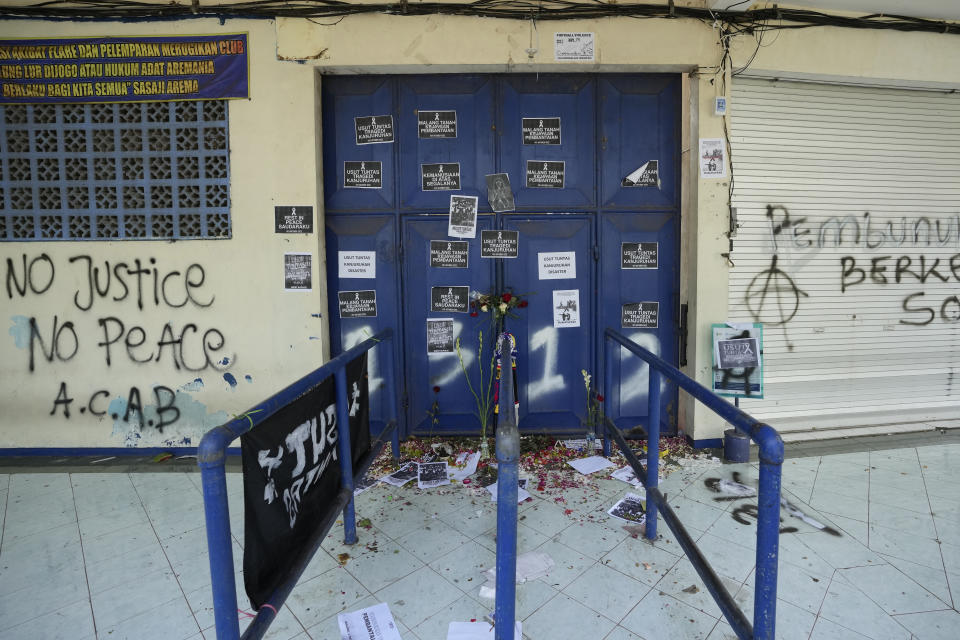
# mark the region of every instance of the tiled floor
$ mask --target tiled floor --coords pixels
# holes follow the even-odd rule
[[[196,472],[140,473],[0,473],[0,639],[209,640],[215,637],[199,478]],[[840,532],[837,537],[784,514],[784,525],[799,531],[782,534],[777,628],[779,637],[817,639],[956,639],[960,628],[960,482],[960,443],[787,459],[784,468],[784,495],[808,515]],[[388,602],[405,640],[445,640],[448,622],[482,617],[494,604],[480,597],[481,571],[494,565],[495,510],[488,496],[459,485],[424,491],[378,485],[357,498],[357,513],[373,522],[355,547],[346,547],[329,537],[281,612],[268,637],[336,640],[338,612]],[[633,537],[604,512],[630,488],[615,480],[599,479],[587,487],[566,492],[563,501],[539,497],[521,505],[520,551],[540,550],[549,554],[556,564],[551,574],[518,586],[517,611],[529,640],[649,640],[735,637],[663,523],[663,538],[654,545]],[[703,484],[706,478],[739,475],[742,483],[756,483],[756,465],[744,464],[674,472],[664,480],[663,490],[747,615],[752,618],[754,547],[753,528],[733,520],[734,511],[751,500],[723,502]],[[230,473],[233,529],[241,532],[240,476]],[[234,548],[238,591],[242,594],[242,536],[237,532]],[[343,567],[335,559],[344,551],[351,556]]]

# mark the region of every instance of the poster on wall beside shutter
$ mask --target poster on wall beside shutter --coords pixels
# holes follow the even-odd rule
[[[763,399],[763,356],[762,323],[738,323],[712,324],[713,348],[712,352],[713,370],[713,389],[720,396]]]
[[[554,39],[555,61],[594,61],[595,51],[595,38],[593,32],[582,32],[578,33],[570,32],[557,32]]]
[[[699,140],[699,156],[700,178],[722,178],[726,177],[726,155],[724,142],[721,138],[709,139],[704,138]]]

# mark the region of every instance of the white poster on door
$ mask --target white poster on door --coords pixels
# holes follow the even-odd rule
[[[580,327],[580,315],[579,290],[553,290],[553,326],[557,328]]]
[[[575,252],[571,251],[569,252],[538,252],[538,275],[540,280],[557,279],[572,279],[576,278],[576,273]]]
[[[338,278],[357,278],[376,279],[376,253],[373,251],[338,251]]]

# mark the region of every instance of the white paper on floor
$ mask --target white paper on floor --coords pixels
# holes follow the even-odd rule
[[[644,524],[646,518],[644,506],[644,498],[638,495],[629,492],[625,497],[618,501],[607,513],[616,518],[635,524]]]
[[[448,629],[447,640],[494,640],[495,636],[494,626],[486,622],[450,622]],[[515,632],[514,636],[515,640],[522,640],[522,623],[519,621],[515,621]]]
[[[642,483],[636,476],[631,466],[627,465],[613,472],[610,477],[632,485],[635,487],[641,487]]]
[[[614,466],[614,464],[602,456],[590,456],[590,457],[566,461],[568,464],[582,474],[587,475],[603,469]]]
[[[742,497],[754,497],[757,493],[755,489],[746,485],[721,478],[717,484],[717,490],[721,493],[733,496]]]
[[[543,552],[532,551],[517,556],[516,571],[516,583],[520,584],[546,575],[552,570],[555,564],[551,557]],[[484,598],[493,599],[496,593],[496,567],[483,571],[483,575],[487,578],[487,583],[481,586],[479,595]]]
[[[448,463],[445,461],[441,462],[421,463],[418,468],[418,488],[422,489],[435,487],[450,484],[450,480],[448,470]]]
[[[524,488],[527,486],[528,479],[524,478],[522,479],[518,479],[518,495],[517,502],[520,503],[533,496]],[[498,483],[494,483],[487,486],[486,490],[491,493],[491,498],[492,502],[496,503],[498,499]]]
[[[453,480],[462,481],[476,472],[480,456],[480,451],[469,454],[469,456],[462,454],[463,460],[459,455],[456,462],[457,467],[461,465],[466,465],[461,468],[454,468],[450,473],[450,478]]]
[[[381,603],[354,612],[342,613],[337,616],[342,640],[402,640],[395,622],[387,604]]]
[[[567,449],[578,450],[584,450],[588,449],[587,439],[571,439],[567,440],[561,440],[557,442],[557,445],[561,445]],[[598,450],[602,449],[602,440],[598,439],[594,441],[594,450]]]
[[[380,480],[391,485],[400,487],[418,476],[418,464],[414,462],[409,462],[400,469],[390,474],[380,478]]]

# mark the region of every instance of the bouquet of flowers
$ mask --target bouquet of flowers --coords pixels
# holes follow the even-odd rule
[[[524,294],[517,294],[512,292],[494,293],[482,293],[474,291],[471,295],[472,299],[470,303],[471,310],[470,315],[475,318],[481,313],[492,313],[494,322],[501,322],[505,316],[519,317],[511,311],[517,308],[524,308],[528,306],[528,301],[523,298]]]

